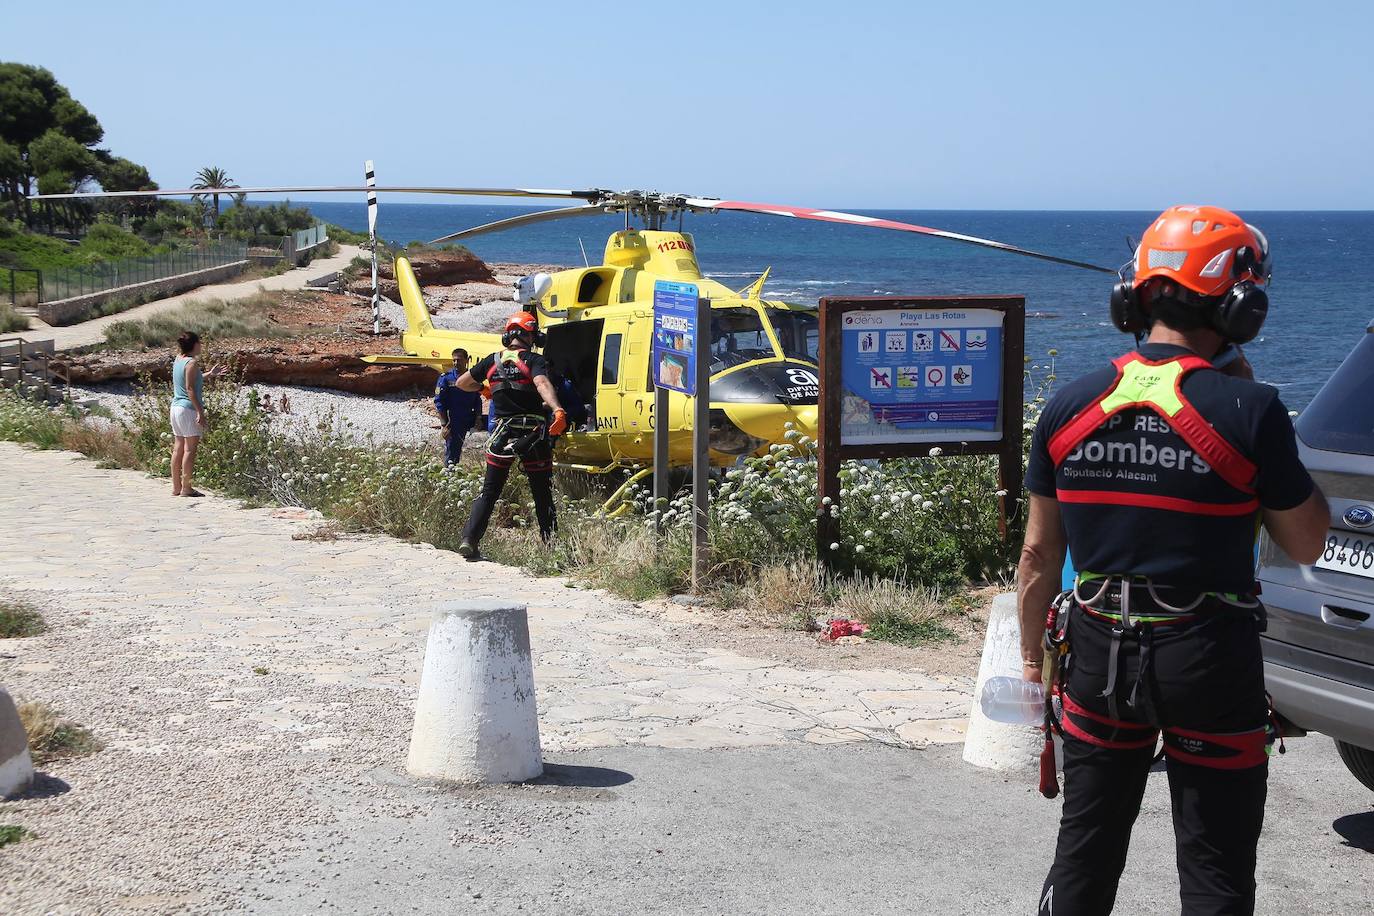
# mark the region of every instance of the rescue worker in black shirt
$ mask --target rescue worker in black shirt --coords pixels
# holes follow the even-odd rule
[[[490,405],[496,422],[487,447],[485,478],[463,533],[458,552],[470,561],[480,559],[480,542],[515,461],[518,457],[529,482],[541,535],[546,542],[554,533],[556,522],[552,491],[552,440],[567,430],[568,420],[550,380],[547,360],[532,349],[539,337],[536,319],[532,313],[521,311],[509,316],[502,339],[504,349],[486,357],[458,379],[457,386],[466,391],[479,391],[485,385],[490,387]]]
[[[1112,299],[1113,322],[1123,331],[1148,334],[1148,341],[1110,366],[1070,383],[1049,401],[1035,429],[1026,479],[1031,504],[1018,574],[1024,679],[1039,682],[1047,663],[1063,707],[1048,706],[1041,788],[1051,798],[1056,792],[1050,728],[1063,737],[1065,795],[1055,860],[1039,896],[1039,914],[1091,916],[1110,912],[1161,731],[1173,810],[1182,910],[1185,916],[1254,912],[1256,849],[1263,819],[1270,744],[1276,736],[1265,695],[1260,640],[1265,618],[1254,579],[1254,541],[1259,525],[1296,561],[1309,564],[1320,555],[1329,521],[1326,502],[1299,460],[1291,421],[1275,390],[1243,377],[1244,371],[1226,375],[1209,362],[1223,347],[1253,340],[1265,318],[1270,261],[1265,236],[1231,212],[1214,207],[1173,207],[1151,224]],[[1079,570],[1074,591],[1057,598],[1066,546]]]

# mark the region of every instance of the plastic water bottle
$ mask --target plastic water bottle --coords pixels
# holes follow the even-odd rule
[[[1018,677],[990,677],[985,683],[979,695],[979,703],[982,713],[991,720],[1007,724],[1032,726],[1042,724],[1044,716],[1044,690],[1041,682],[1030,682]]]

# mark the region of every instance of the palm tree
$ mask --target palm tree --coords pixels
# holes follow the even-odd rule
[[[197,172],[195,182],[190,185],[191,189],[208,189],[237,187],[237,185],[224,169],[217,167],[206,167]],[[219,202],[220,194],[212,194],[214,213],[217,221],[220,211]],[[198,195],[195,199],[203,202],[204,197]],[[242,195],[235,195],[236,199]]]

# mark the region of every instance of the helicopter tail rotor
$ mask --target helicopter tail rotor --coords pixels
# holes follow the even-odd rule
[[[369,242],[371,250],[371,304],[374,336],[380,335],[380,299],[378,277],[378,257],[376,231],[376,226],[378,205],[374,164],[372,160],[366,160],[365,165],[365,185],[367,189],[367,207]]]

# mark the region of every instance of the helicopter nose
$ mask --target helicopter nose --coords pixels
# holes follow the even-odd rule
[[[732,423],[749,436],[771,443],[785,443],[789,441],[785,436],[789,428],[815,440],[817,432],[817,407],[813,405],[792,405],[773,403],[769,404],[731,404],[721,405]]]

